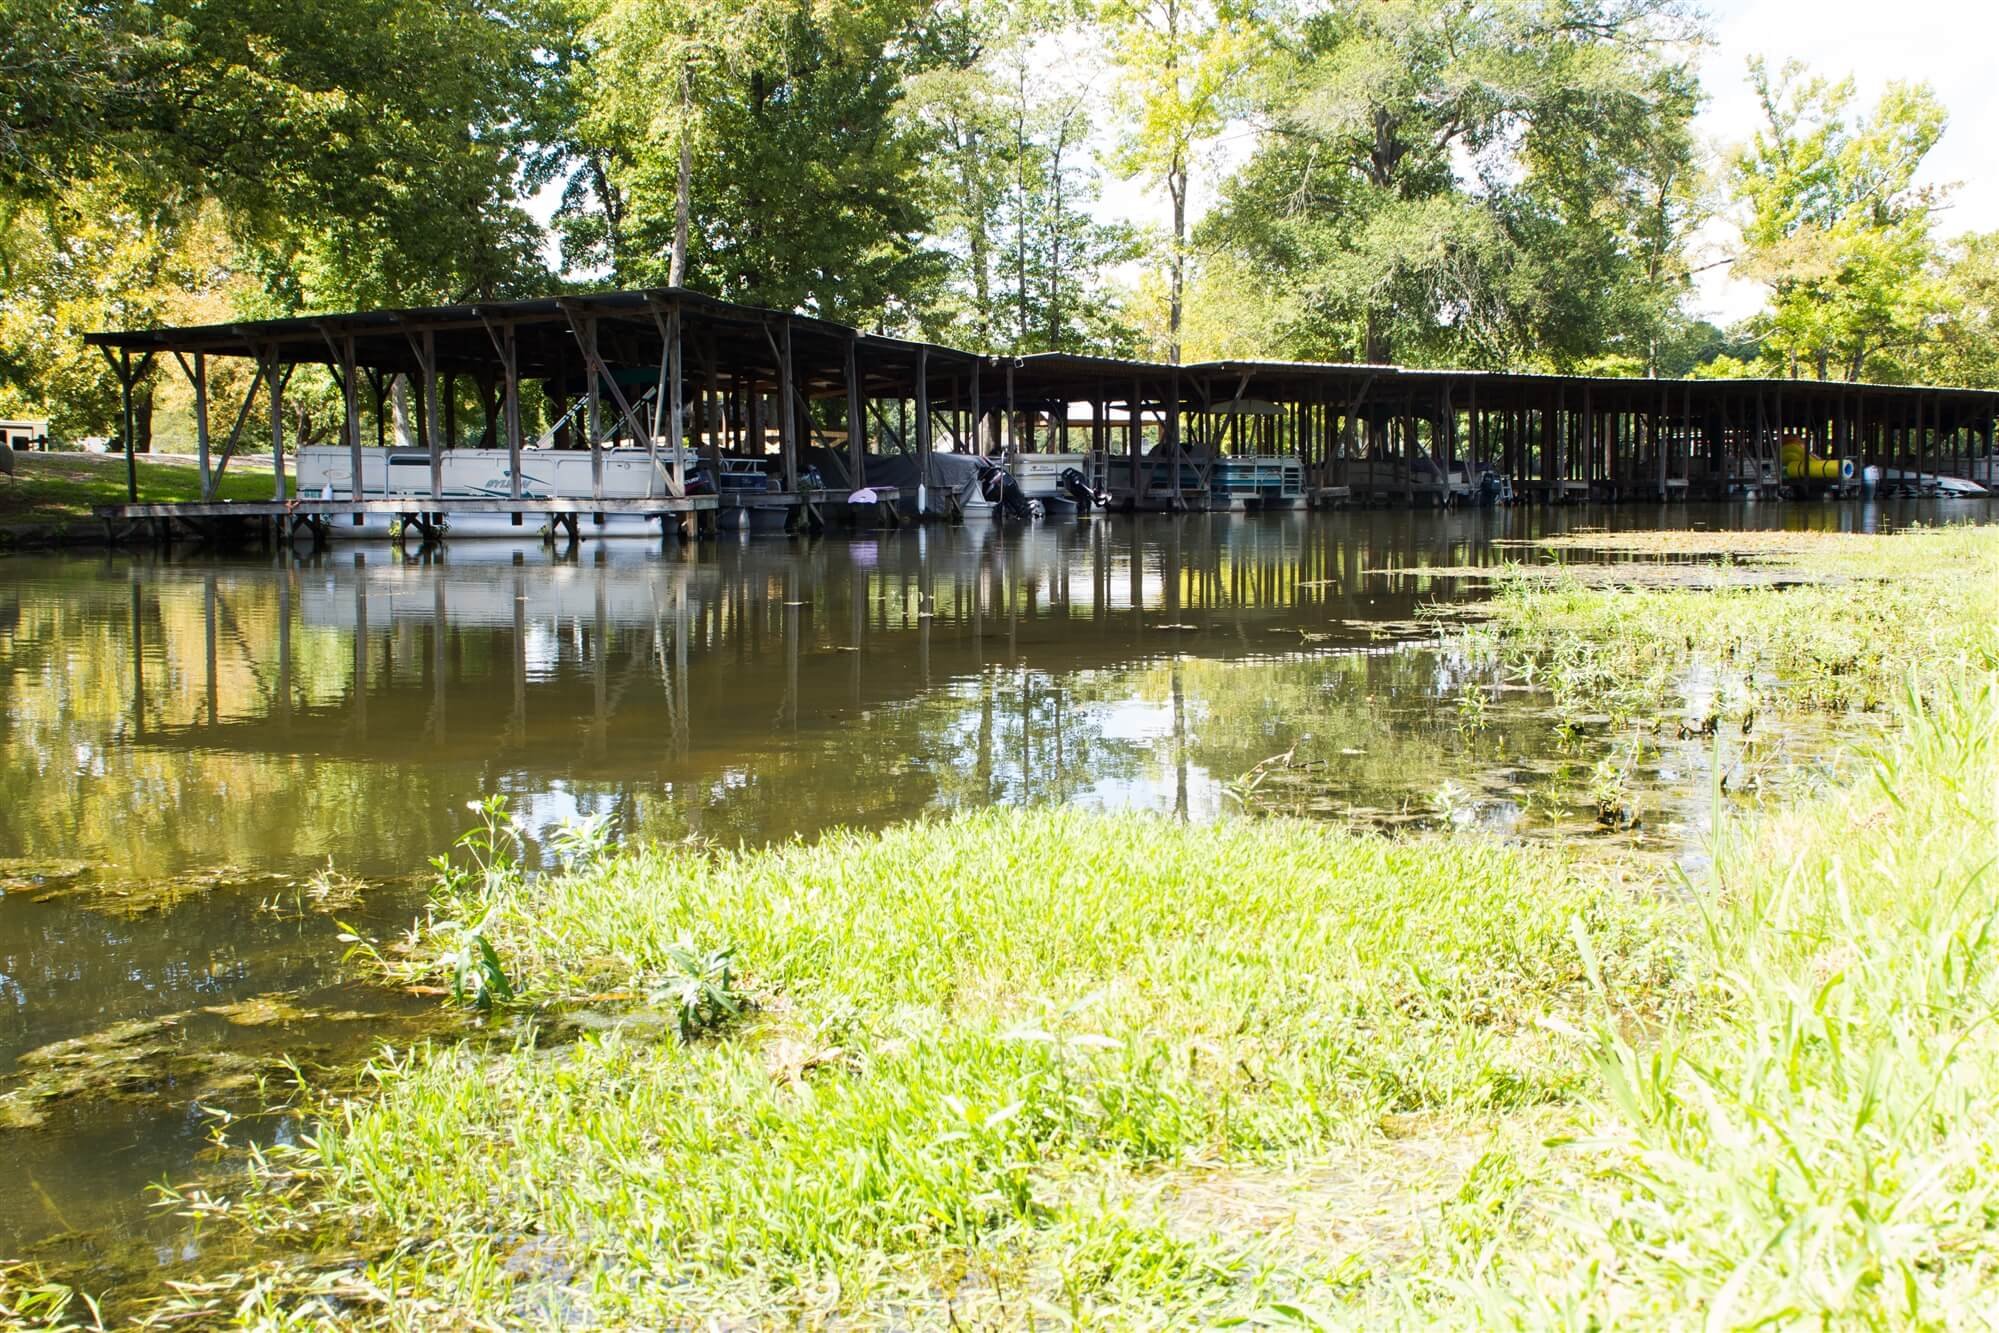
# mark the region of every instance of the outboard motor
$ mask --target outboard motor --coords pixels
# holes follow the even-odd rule
[[[1502,491],[1502,482],[1498,475],[1487,469],[1481,475],[1478,496],[1479,507],[1493,507],[1499,502]]]
[[[1065,469],[1059,476],[1059,486],[1078,506],[1080,512],[1096,507],[1107,507],[1109,498],[1105,492],[1091,488],[1083,474],[1075,467]]]
[[[989,460],[980,457],[976,463],[981,494],[1005,515],[1031,521],[1035,516],[1036,504],[1029,501],[1010,474]]]

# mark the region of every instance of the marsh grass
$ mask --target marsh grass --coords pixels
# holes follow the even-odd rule
[[[1746,696],[1755,710],[1884,708],[1894,720],[1844,781],[1737,808],[1715,786],[1714,846],[1699,878],[1667,880],[1622,860],[1467,836],[1393,838],[1287,819],[1236,818],[1202,829],[1143,817],[1007,810],[757,851],[587,850],[538,879],[480,869],[446,885],[438,922],[476,920],[513,981],[490,1043],[433,1043],[377,1059],[366,1096],[326,1102],[314,1140],[262,1160],[256,1189],[187,1205],[322,1257],[267,1264],[158,1312],[272,1322],[889,1325],[1626,1326],[1981,1326],[1999,1275],[1999,974],[1992,949],[1999,912],[1999,687],[1992,670],[1993,538],[1948,532],[1908,538],[1847,584],[1706,592],[1536,586],[1503,593],[1486,644],[1520,670],[1567,672],[1574,701],[1630,723],[1643,699]],[[725,956],[738,1009],[698,1032],[658,1020],[658,982]],[[395,966],[436,969],[444,937],[421,932]],[[598,1021],[572,1040],[548,1034],[581,1005]]]
[[[328,1109],[313,1148],[243,1206],[264,1226],[376,1243],[366,1279],[383,1291],[469,1310],[515,1309],[522,1290],[507,1265],[525,1244],[562,1258],[562,1298],[598,1322],[631,1323],[743,1310],[809,1318],[904,1309],[919,1323],[1037,1301],[1082,1317],[1143,1308],[1199,1319],[1253,1306],[1252,1292],[1281,1269],[1179,1232],[1135,1202],[1131,1180],[1193,1166],[1279,1164],[1374,1138],[1398,1116],[1467,1123],[1573,1100],[1591,1081],[1589,1053],[1561,1036],[1603,1005],[1572,942],[1582,937],[1641,1025],[1692,1002],[1677,986],[1685,940],[1656,899],[1579,874],[1561,853],[1476,841],[1401,841],[1281,821],[1238,821],[1203,830],[1147,818],[1011,811],[720,857],[639,850],[531,882],[500,880],[485,907],[488,934],[532,1004],[638,990],[689,950],[731,949],[756,1007],[709,1039],[661,1041],[648,1026],[616,1027],[549,1048],[528,1033],[495,1054],[470,1044],[427,1046],[377,1062],[374,1095]]]
[[[1875,710],[1898,698],[1910,684],[1935,683],[1960,672],[1993,669],[1999,648],[1988,628],[1999,621],[1999,529],[1958,527],[1885,538],[1859,537],[1768,544],[1767,561],[1793,561],[1797,583],[1690,590],[1522,575],[1502,580],[1488,608],[1489,620],[1463,637],[1467,648],[1515,678],[1548,688],[1559,711],[1577,721],[1600,718],[1615,727],[1676,712],[1689,732],[1708,733],[1723,719],[1743,720],[1765,709]]]
[[[1575,1145],[1550,1155],[1540,1189],[1553,1203],[1532,1244],[1503,1250],[1449,1291],[1480,1321],[1523,1326],[1626,1326],[1700,1322],[1712,1326],[1987,1327],[1999,1273],[1999,1030],[1993,931],[1999,916],[1999,742],[1999,684],[1989,675],[1943,685],[1908,702],[1902,727],[1873,757],[1869,776],[1848,788],[1763,815],[1724,842],[1710,883],[1695,886],[1703,920],[1698,964],[1711,979],[1717,1002],[1640,1039],[1608,1022],[1592,1028],[1603,1087]]]

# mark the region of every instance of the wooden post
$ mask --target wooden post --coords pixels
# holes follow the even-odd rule
[[[359,402],[357,389],[354,339],[349,336],[342,339],[339,347],[344,413],[344,427],[349,454],[352,498],[358,502],[365,496]],[[358,527],[365,523],[365,517],[357,512],[353,517],[353,525]]]
[[[510,471],[510,498],[521,499],[523,492],[521,473],[523,444],[519,394],[518,364],[515,325],[510,320],[502,326],[504,385],[504,415]]]
[[[206,353],[196,352],[194,358],[193,386],[199,472],[201,481],[201,494],[204,499],[211,498],[213,489],[210,458],[210,428],[208,408]]]
[[[424,378],[425,420],[424,426],[425,442],[429,464],[431,499],[440,504],[443,497],[442,471],[444,451],[450,442],[448,436],[440,430],[440,387],[438,378],[434,331],[425,329],[420,338],[420,368]]]
[[[1131,386],[1131,398],[1128,407],[1127,442],[1132,493],[1132,506],[1135,511],[1140,507],[1147,488],[1141,472],[1142,400],[1140,379],[1135,374]]]
[[[711,343],[704,358],[704,365],[707,405],[707,425],[708,431],[706,455],[710,471],[710,484],[719,495],[721,485],[721,461],[724,407],[718,380],[718,372],[714,350]]]
[[[865,468],[865,452],[862,389],[859,370],[858,336],[849,336],[845,350],[846,407],[850,480],[855,489],[866,487]]]
[[[1002,456],[1008,451],[1019,452],[1019,445],[1016,439],[1017,416],[1013,361],[1009,358],[1005,372],[1005,413],[1000,451]]]
[[[1438,462],[1440,476],[1446,480],[1448,493],[1448,470],[1457,463],[1456,414],[1453,398],[1453,385],[1447,380],[1443,390],[1440,423],[1440,437],[1436,443],[1440,455]],[[1468,467],[1465,472],[1468,481],[1470,475]]]
[[[1477,379],[1473,378],[1468,383],[1467,428],[1467,460],[1466,477],[1469,484],[1475,473],[1481,469],[1483,462],[1483,435],[1479,413],[1477,390]]]
[[[981,400],[981,384],[982,362],[975,358],[972,365],[970,377],[970,429],[972,449],[973,453],[983,453],[982,424],[983,408]]]
[[[601,359],[597,345],[598,322],[594,315],[583,315],[581,319],[587,386],[586,427],[588,434],[592,498],[599,501],[603,498],[604,476],[604,460],[602,448],[602,394],[600,369]]]
[[[916,395],[916,440],[920,483],[927,488],[932,483],[931,466],[931,427],[928,382],[929,350],[927,345],[919,348],[915,389]]]
[[[780,421],[782,464],[786,491],[795,493],[799,490],[798,438],[794,394],[794,371],[791,321],[787,318],[780,323],[779,373]]]
[[[673,450],[672,491],[675,498],[684,497],[686,490],[685,409],[683,375],[683,354],[681,308],[676,301],[669,309],[666,319],[668,347],[668,430]]]
[[[271,411],[272,448],[274,479],[274,500],[281,501],[286,499],[284,462],[283,407],[284,380],[275,350],[265,349],[263,359],[268,377]]]

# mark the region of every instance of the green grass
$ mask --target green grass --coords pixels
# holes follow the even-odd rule
[[[1147,1177],[1222,1163],[1276,1165],[1374,1139],[1404,1118],[1459,1127],[1574,1099],[1589,1082],[1589,1060],[1559,1034],[1598,1010],[1576,938],[1638,1003],[1629,1018],[1654,1023],[1674,1004],[1679,942],[1651,900],[1577,872],[1560,853],[1479,843],[1405,842],[1273,820],[1194,829],[1157,820],[1012,811],[720,857],[644,850],[527,884],[502,871],[450,915],[473,909],[524,1001],[670,991],[690,950],[732,947],[753,1009],[718,1036],[680,1042],[670,1022],[596,1034],[543,1050],[526,1041],[496,1057],[469,1045],[428,1047],[380,1065],[380,1094],[336,1108],[322,1128],[293,1225],[336,1218],[358,1235],[427,1238],[368,1270],[381,1290],[455,1311],[513,1309],[553,1293],[506,1277],[523,1252],[572,1277],[560,1297],[598,1322],[625,1324],[752,1309],[771,1317],[905,1310],[926,1323],[1033,1300],[1080,1315],[1151,1310],[1193,1319],[1249,1307],[1261,1286],[1247,1255],[1208,1245],[1141,1205]]]
[[[385,965],[492,1005],[495,1039],[383,1055],[363,1096],[328,1100],[315,1142],[263,1160],[256,1185],[225,1201],[192,1194],[182,1204],[319,1259],[272,1259],[157,1312],[268,1323],[656,1325],[676,1320],[932,1327],[1159,1326],[1980,1326],[1999,1278],[1999,872],[1999,701],[1988,536],[1945,532],[1875,544],[1838,585],[1724,591],[1526,586],[1505,593],[1484,643],[1526,671],[1591,649],[1598,690],[1684,692],[1732,671],[1762,708],[1884,708],[1892,723],[1845,784],[1719,815],[1711,865],[1692,880],[1477,837],[1393,838],[1274,818],[1192,828],[1141,817],[1005,810],[755,852],[638,848],[611,856],[579,836],[563,873],[523,879],[504,822],[477,830],[440,886],[436,914]]]
[[[1699,886],[1713,1005],[1641,1039],[1605,1023],[1594,1030],[1603,1086],[1579,1121],[1581,1144],[1544,1161],[1538,1188],[1547,1205],[1534,1227],[1451,1293],[1481,1322],[1534,1327],[1723,1326],[1988,1327],[1999,1271],[1999,964],[1993,936],[1999,908],[1999,681],[1988,674],[1918,699],[1864,781],[1728,834],[1713,882]]]
[[[14,476],[0,475],[0,530],[94,522],[94,507],[127,501],[126,461],[122,455],[16,452]],[[191,461],[170,461],[139,456],[137,460],[139,498],[147,503],[200,500],[199,472]],[[232,461],[222,480],[218,498],[228,500],[271,499],[272,480],[268,462],[261,467],[240,458]]]
[[[1878,709],[1900,696],[1909,683],[1935,683],[1962,672],[1999,666],[1990,625],[1999,624],[1999,528],[1963,526],[1888,537],[1822,537],[1803,545],[1756,543],[1758,575],[1781,574],[1795,582],[1700,589],[1606,585],[1600,573],[1587,582],[1530,571],[1502,583],[1473,642],[1521,678],[1550,688],[1560,709],[1573,716],[1606,717],[1614,725],[1677,715],[1699,730],[1767,708]]]

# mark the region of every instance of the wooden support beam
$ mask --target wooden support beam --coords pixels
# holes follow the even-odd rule
[[[705,387],[707,440],[706,457],[709,465],[711,488],[719,493],[720,487],[724,406],[719,385],[717,361],[713,346],[700,347],[703,366]]]
[[[778,352],[780,409],[780,442],[785,491],[796,493],[799,488],[799,454],[794,389],[794,365],[791,321],[787,318],[781,320]]]
[[[511,320],[503,325],[504,416],[509,464],[511,498],[519,499],[522,495],[522,461],[523,439],[519,388],[518,355],[515,326]]]
[[[264,373],[268,374],[271,411],[271,435],[274,477],[274,501],[286,500],[284,462],[283,395],[288,372],[283,371],[274,351],[266,348],[263,353]]]
[[[919,484],[927,488],[932,484],[931,465],[931,428],[928,383],[929,348],[925,346],[918,350],[915,390],[916,394],[916,442]]]
[[[647,305],[662,342],[659,380],[655,395],[652,435],[648,437],[648,457],[654,468],[658,469],[657,438],[663,429],[672,444],[673,462],[667,476],[669,493],[677,498],[685,495],[685,431],[681,305],[675,300],[662,309],[661,302],[648,298]]]
[[[845,375],[848,461],[851,482],[856,489],[866,487],[863,406],[863,389],[860,377],[858,357],[858,336],[848,338],[845,348]]]
[[[194,400],[193,409],[196,431],[198,471],[202,498],[209,498],[212,492],[211,469],[211,439],[208,406],[207,361],[205,352],[194,352],[192,365],[177,349],[171,353],[191,385]]]
[[[646,423],[626,396],[599,353],[596,321],[588,315],[586,310],[575,303],[564,301],[559,303],[567,318],[572,331],[583,351],[592,388],[607,388],[624,424],[632,433],[635,442],[646,437]]]
[[[343,427],[349,454],[352,498],[359,500],[365,498],[363,462],[354,339],[349,336],[341,339],[338,350],[340,362],[344,415]],[[354,520],[356,527],[365,521],[358,514]]]
[[[422,380],[423,416],[422,441],[427,454],[431,499],[440,502],[443,497],[442,471],[444,444],[439,402],[440,392],[434,331],[427,328],[418,333],[405,330],[405,336],[417,361]]]

